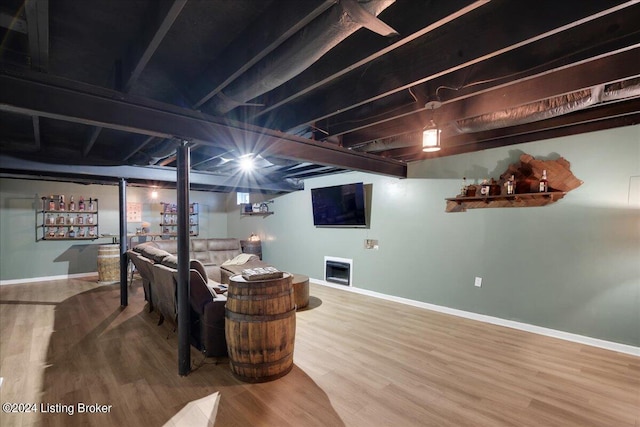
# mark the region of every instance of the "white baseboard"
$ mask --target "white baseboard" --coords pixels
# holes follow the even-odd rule
[[[640,357],[640,347],[623,344],[580,335],[538,326],[500,318],[451,308],[390,295],[351,286],[346,286],[327,282],[323,280],[310,278],[312,282],[321,285],[387,300],[434,311],[469,319],[524,331],[555,338],[618,352]]]
[[[40,277],[23,279],[5,280],[0,280],[0,286],[6,285],[23,284],[38,282],[46,281],[61,280],[86,277],[97,276],[99,272],[95,272],[81,273],[64,275]]]

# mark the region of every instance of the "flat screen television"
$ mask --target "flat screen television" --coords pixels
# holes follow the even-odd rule
[[[367,228],[367,214],[365,188],[363,182],[333,186],[311,189],[313,218],[315,227],[330,227],[363,228]]]

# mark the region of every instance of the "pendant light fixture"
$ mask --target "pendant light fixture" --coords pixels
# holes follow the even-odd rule
[[[432,101],[425,104],[425,108],[430,108],[432,111],[432,117],[428,123],[423,130],[422,145],[424,152],[438,152],[441,148],[440,141],[441,131],[433,119],[433,110],[440,107],[441,103],[438,101]]]

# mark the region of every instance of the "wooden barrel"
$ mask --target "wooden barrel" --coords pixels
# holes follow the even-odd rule
[[[242,253],[254,254],[258,256],[262,261],[262,252],[261,241],[240,240],[241,247]]]
[[[98,282],[101,284],[112,284],[120,282],[120,246],[116,244],[109,244],[107,245],[98,245],[98,252],[97,260],[98,270]]]
[[[247,281],[240,275],[232,276],[229,280],[225,319],[225,331],[231,371],[236,378],[251,383],[271,381],[286,375],[292,368],[296,325],[295,318],[296,309],[292,285],[292,275],[285,273],[283,278],[256,281]]]

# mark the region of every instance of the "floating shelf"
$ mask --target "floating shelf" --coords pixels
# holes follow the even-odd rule
[[[544,193],[528,193],[509,195],[483,196],[479,197],[464,197],[446,198],[447,202],[446,212],[463,212],[468,209],[489,208],[523,207],[544,206],[555,202],[563,198],[567,194],[564,192],[548,192]]]
[[[272,215],[275,213],[273,212],[241,212],[240,215],[243,216],[260,216],[264,217],[267,216]]]
[[[497,184],[504,192],[504,183],[513,175],[516,181],[516,194],[509,195],[505,194],[481,196],[459,196],[446,198],[446,212],[464,212],[468,209],[495,208],[520,207],[533,207],[549,205],[561,199],[570,191],[581,185],[582,181],[576,178],[570,171],[570,163],[564,158],[543,161],[538,160],[527,154],[521,154],[519,163],[513,164],[501,175]],[[548,192],[535,192],[544,169],[548,174]]]

